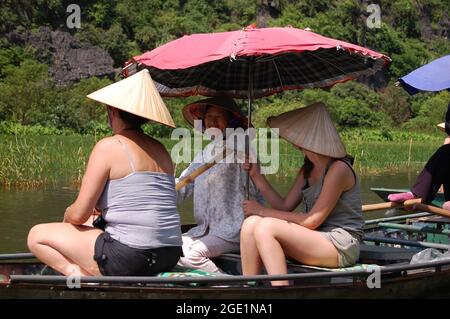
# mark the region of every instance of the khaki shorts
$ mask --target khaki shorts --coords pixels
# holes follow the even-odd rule
[[[360,251],[360,243],[357,237],[354,236],[345,230],[341,228],[335,228],[328,231],[319,231],[322,235],[334,245],[338,252],[339,267],[346,267],[351,266],[355,264],[359,257]]]

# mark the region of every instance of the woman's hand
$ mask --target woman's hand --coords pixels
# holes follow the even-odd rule
[[[248,163],[246,160],[246,162],[242,164],[243,169],[247,171],[248,172],[250,177],[253,178],[259,175],[260,175],[260,167],[259,163]]]
[[[63,218],[63,222],[62,220],[63,223],[68,223],[68,222],[66,217],[69,212],[71,208],[71,205],[66,208]]]
[[[264,213],[265,207],[253,200],[246,200],[243,202],[243,206],[244,216],[247,217],[253,215],[257,215],[263,217],[264,217]]]

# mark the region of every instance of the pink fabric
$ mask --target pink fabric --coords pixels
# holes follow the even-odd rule
[[[448,201],[444,203],[442,208],[450,211],[450,201]]]
[[[392,202],[404,202],[404,201],[416,198],[414,194],[411,192],[407,192],[403,193],[391,194],[388,196],[388,200]]]
[[[240,56],[256,56],[269,54],[273,55],[288,52],[295,52],[314,51],[323,48],[339,48],[377,59],[385,59],[385,66],[391,59],[387,56],[360,46],[323,36],[310,31],[289,27],[260,28],[248,27],[238,31],[198,34],[189,35],[170,42],[155,49],[133,58],[134,61],[161,69],[183,69],[199,65],[208,62],[228,58],[234,59]]]

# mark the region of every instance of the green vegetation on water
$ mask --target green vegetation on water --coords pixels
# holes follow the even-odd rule
[[[89,156],[97,138],[91,135],[49,136],[26,136],[0,135],[0,186],[39,187],[54,183],[73,184],[80,184]],[[395,138],[395,141],[386,140],[386,133],[374,130],[357,131],[353,130],[342,133],[349,154],[355,156],[355,168],[358,174],[367,175],[391,172],[402,172],[421,169],[430,156],[442,144],[442,135],[410,134],[405,135],[401,132],[390,132],[390,136]],[[302,164],[303,158],[302,154],[290,144],[281,139],[279,149],[280,156],[279,160],[280,166],[277,175],[282,176],[294,174]],[[178,142],[170,139],[160,139],[169,150]],[[188,165],[183,163],[176,166],[177,176]]]

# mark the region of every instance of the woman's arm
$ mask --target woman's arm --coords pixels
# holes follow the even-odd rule
[[[87,221],[91,215],[109,177],[110,167],[107,154],[111,146],[111,141],[108,139],[103,139],[97,143],[91,153],[86,170],[77,199],[66,210],[64,217],[64,221],[75,225],[81,225]]]
[[[251,164],[245,163],[243,168],[250,172],[249,173],[255,185],[259,190],[265,199],[274,209],[286,211],[291,211],[297,207],[302,201],[302,197],[301,190],[305,183],[302,170],[298,174],[294,183],[286,197],[283,198],[272,186],[267,180],[264,175],[260,174],[260,169],[258,164]]]
[[[253,201],[244,201],[244,212],[246,216],[257,215],[264,217],[271,217],[280,219],[295,223],[311,229],[316,229],[324,222],[337,203],[342,193],[352,188],[356,181],[355,180],[350,168],[344,163],[340,161],[336,161],[330,168],[325,178],[321,193],[315,204],[309,213],[303,214],[295,213],[277,209],[267,208]]]

